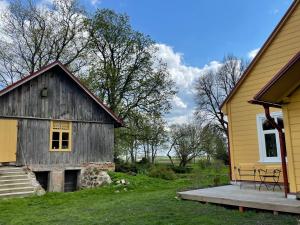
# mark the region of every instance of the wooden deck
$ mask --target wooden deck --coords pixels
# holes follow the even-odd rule
[[[210,188],[200,189],[188,191],[178,193],[181,198],[186,200],[190,200],[202,202],[206,202],[225,205],[235,206],[239,207],[242,212],[246,208],[266,210],[270,210],[274,212],[274,213],[281,212],[293,213],[300,214],[300,200],[288,199],[284,197],[284,193],[280,192],[264,191],[260,191],[252,189],[240,189],[238,185],[227,185],[225,186],[216,187]]]

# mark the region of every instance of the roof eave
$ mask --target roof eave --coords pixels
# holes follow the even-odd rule
[[[267,48],[271,43],[279,31],[283,26],[289,17],[300,2],[300,0],[294,0],[293,2],[283,17],[277,25],[271,34],[263,45],[259,51],[245,71],[235,86],[231,91],[227,97],[225,99],[220,106],[220,111],[224,106],[230,99],[231,99],[245,79],[260,58]]]
[[[56,61],[52,63],[31,74],[8,86],[2,90],[0,92],[0,97],[5,94],[11,91],[25,83],[44,73],[49,70],[55,67],[55,66],[59,66],[72,80],[76,83],[101,107],[113,118],[115,122],[114,124],[116,124],[115,127],[123,127],[125,126],[123,120],[120,118],[108,107],[96,96],[83,84],[82,84],[80,80],[76,77],[67,69],[65,65],[58,61]]]

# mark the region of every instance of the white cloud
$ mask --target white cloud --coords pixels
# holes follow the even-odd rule
[[[187,105],[183,102],[181,98],[176,95],[175,95],[173,99],[173,105],[176,107],[184,109],[187,108]]]
[[[97,5],[97,4],[101,3],[101,0],[91,0],[91,4],[93,5]]]
[[[7,1],[5,0],[0,0],[0,8],[1,12],[3,9],[7,9],[8,5],[9,5]]]
[[[217,70],[223,63],[216,61],[212,61],[202,67],[191,66],[184,63],[183,53],[175,52],[172,47],[165,44],[156,44],[155,46],[158,48],[157,57],[163,60],[167,65],[168,70],[172,78],[176,84],[178,88],[178,93],[173,99],[173,108],[170,113],[167,117],[168,124],[180,124],[187,123],[192,121],[195,107],[194,97],[193,96],[195,92],[194,87],[194,82],[204,73],[213,70]],[[185,98],[185,101],[181,100]]]
[[[249,59],[251,59],[251,60],[256,56],[260,49],[261,48],[259,48],[251,50],[248,54]]]
[[[186,65],[183,60],[183,54],[178,52],[175,52],[173,48],[167,45],[163,44],[156,44],[156,47],[158,47],[157,57],[162,59],[163,61],[167,63],[167,66],[170,73],[173,79],[179,87],[184,88],[191,88],[192,85],[195,79],[201,76],[202,73],[209,70],[213,70],[219,68],[221,65],[221,63],[217,61],[211,61],[207,66],[206,64],[203,68],[191,66]]]
[[[181,115],[171,116],[167,118],[168,123],[169,125],[176,124],[183,124],[192,122],[194,117],[195,109],[194,107],[193,109],[189,110],[185,110]]]

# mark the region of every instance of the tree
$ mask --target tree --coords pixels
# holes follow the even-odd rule
[[[224,58],[224,59],[221,67],[215,71],[209,71],[205,73],[197,80],[196,85],[196,91],[197,113],[198,117],[205,117],[213,122],[216,122],[222,131],[227,135],[227,122],[224,117],[224,116],[220,111],[220,107],[222,103],[229,94],[233,88],[237,83],[240,77],[244,71],[247,65],[243,60],[238,58],[234,56],[228,56]]]
[[[158,151],[164,149],[165,145],[166,144],[168,140],[166,128],[166,123],[161,117],[151,116],[149,117],[144,118],[144,122],[139,124],[139,125],[141,132],[140,141],[142,145],[144,151],[145,159],[146,157],[150,163],[154,164]]]
[[[170,152],[172,148],[174,148],[176,155],[179,159],[180,161],[179,165],[180,167],[184,167],[195,158],[203,154],[203,152],[201,148],[201,126],[199,126],[192,124],[185,124],[181,125],[175,125],[171,126],[171,133],[170,135],[171,145],[170,149],[168,153],[168,157],[170,158],[172,164],[175,165],[174,164],[170,155]]]
[[[154,56],[157,50],[154,46],[154,42],[147,36],[132,29],[127,15],[122,14],[118,14],[111,10],[105,9],[97,11],[93,17],[89,21],[91,42],[90,47],[92,61],[88,76],[83,78],[90,89],[106,102],[117,115],[125,120],[129,117],[132,112],[137,112],[152,115],[160,115],[169,110],[171,106],[170,101],[175,93],[174,84],[168,72],[165,64]]]
[[[226,146],[226,137],[219,127],[214,124],[208,124],[203,127],[201,134],[201,148],[203,152],[205,152],[208,162],[212,159],[220,160],[224,162],[226,164],[228,164],[228,156]]]
[[[1,35],[0,44],[0,86],[6,86],[27,75],[54,61],[59,60],[74,72],[78,72],[86,62],[84,59],[89,37],[85,28],[85,13],[76,0],[55,0],[47,5],[38,4],[31,0],[18,0],[16,1],[10,1],[8,9],[2,16],[2,25],[0,31]]]

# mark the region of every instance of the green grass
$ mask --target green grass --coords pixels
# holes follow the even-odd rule
[[[222,224],[233,225],[238,224],[242,225],[246,224],[265,225],[282,225],[297,224],[297,219],[295,216],[285,215],[274,216],[270,213],[255,213],[253,210],[245,213],[240,213],[235,209],[227,209],[221,206],[213,205],[181,200],[176,197],[176,191],[191,187],[206,186],[212,183],[213,176],[211,175],[212,171],[208,171],[209,177],[204,174],[190,175],[181,174],[179,178],[173,181],[168,181],[150,177],[143,175],[131,176],[120,173],[112,173],[113,180],[116,180],[124,178],[131,183],[126,187],[122,186],[112,185],[97,189],[85,190],[72,193],[49,193],[42,197],[32,197],[21,199],[0,200],[0,224],[41,224],[45,225],[50,224],[94,225],[92,224],[145,225],[155,224],[168,225],[195,225],[203,224],[207,225],[214,224],[218,225]],[[226,178],[222,178],[220,182],[227,182]]]

